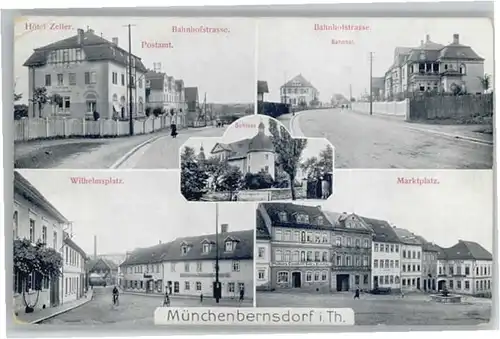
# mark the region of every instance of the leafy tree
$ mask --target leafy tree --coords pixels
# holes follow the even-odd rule
[[[307,107],[307,103],[305,101],[301,101],[300,103],[299,101],[299,108],[304,109]]]
[[[184,147],[184,148],[181,154],[181,192],[187,200],[200,200],[206,190],[208,175],[199,165],[195,160],[196,155],[194,149],[190,147]]]
[[[48,101],[49,101],[52,106],[53,106],[54,112],[56,112],[58,106],[62,106],[64,100],[62,96],[56,93],[55,93],[51,95]]]
[[[42,115],[42,111],[45,105],[50,102],[50,99],[47,93],[47,89],[44,87],[38,87],[34,89],[33,98],[29,100],[34,103],[33,104],[33,105],[38,107],[39,116],[41,119]],[[33,117],[36,117],[35,112],[35,110],[33,110]]]
[[[288,174],[291,183],[295,182],[297,171],[302,153],[307,144],[307,139],[293,138],[291,136],[284,126],[282,126],[278,129],[276,120],[270,118],[269,123],[269,130],[272,136],[271,140],[272,140],[279,165],[282,170]],[[295,185],[290,185],[292,200],[296,200]]]
[[[158,106],[153,109],[153,113],[155,117],[157,117],[161,115],[163,115],[167,112],[166,111],[163,107]]]
[[[22,290],[23,301],[26,307],[26,312],[31,312],[38,302],[40,290],[42,289],[43,278],[56,279],[61,275],[62,259],[61,254],[54,249],[46,247],[44,243],[39,242],[34,245],[27,239],[15,239],[13,246],[13,253],[14,269],[15,273],[19,274]],[[37,295],[33,304],[30,304],[26,298],[26,292],[30,288],[37,291]],[[35,286],[30,286],[31,281],[30,276],[34,276]]]
[[[481,83],[481,85],[483,88],[484,92],[488,91],[491,86],[491,75],[487,74],[483,74],[485,75],[481,77],[478,77]]]
[[[229,193],[229,201],[233,200],[233,194],[241,188],[243,181],[243,176],[241,171],[238,167],[234,166],[229,166],[227,170],[223,175],[221,179],[220,186],[221,190],[228,191]]]
[[[324,173],[329,173],[333,171],[334,152],[333,147],[329,144],[327,144],[325,148],[320,152],[319,157],[319,165]]]
[[[272,187],[274,181],[271,175],[264,171],[262,171],[258,173],[247,173],[244,178],[244,187],[247,189],[263,189]]]
[[[214,186],[215,191],[221,191],[222,189],[220,185],[224,175],[229,169],[229,165],[226,160],[222,160],[217,157],[210,157],[205,161],[204,166],[205,171],[206,171],[211,179]]]
[[[15,105],[14,106],[14,119],[17,120],[21,119],[22,118],[28,117],[28,106],[24,104],[17,104]]]

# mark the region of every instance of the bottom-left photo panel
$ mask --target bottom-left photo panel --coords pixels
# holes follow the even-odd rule
[[[14,175],[13,218],[13,246],[12,275],[13,294],[12,310],[16,324],[100,326],[98,325],[153,325],[155,311],[162,307],[182,308],[199,307],[254,307],[254,279],[255,206],[250,204],[206,203],[188,203],[178,190],[179,171],[43,170],[17,170]]]

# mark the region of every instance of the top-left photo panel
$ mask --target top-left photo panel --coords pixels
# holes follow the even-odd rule
[[[177,169],[180,147],[189,137],[221,137],[232,122],[244,116],[254,114],[256,98],[255,88],[256,44],[255,20],[242,18],[158,17],[148,18],[120,17],[21,17],[15,21],[14,76],[14,168],[101,169]]]

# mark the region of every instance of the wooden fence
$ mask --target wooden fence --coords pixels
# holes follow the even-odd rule
[[[19,120],[15,120],[14,141],[21,141],[58,138],[79,137],[88,138],[129,136],[130,121],[123,121],[107,119],[101,119],[97,121],[75,118],[69,118],[59,117],[57,118],[24,118]],[[147,134],[169,127],[169,117],[164,116],[152,117],[142,120],[133,120],[134,135],[141,134]]]

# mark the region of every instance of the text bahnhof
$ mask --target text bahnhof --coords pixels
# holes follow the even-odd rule
[[[449,248],[443,248],[405,229],[390,225],[387,221],[364,217],[351,213],[337,213],[325,210],[318,206],[306,206],[289,203],[263,203],[258,206],[256,232],[257,236],[256,249],[256,282],[257,290],[291,289],[308,289],[319,292],[351,291],[356,289],[367,290],[378,288],[390,288],[394,291],[407,290],[437,291],[446,288],[456,293],[476,295],[491,293],[492,255],[479,244],[469,241],[461,241]]]

